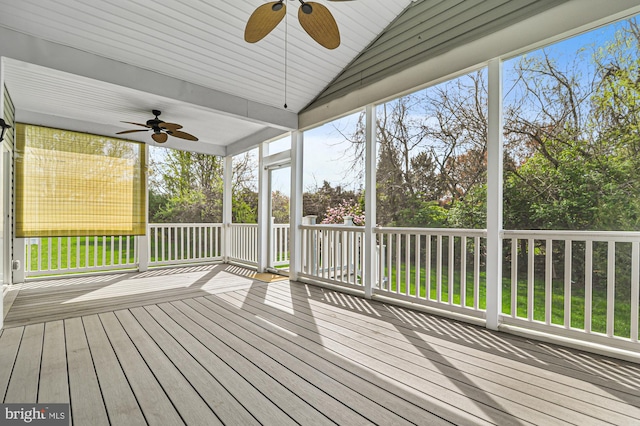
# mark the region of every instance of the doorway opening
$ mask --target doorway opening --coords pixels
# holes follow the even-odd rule
[[[268,235],[268,249],[269,253],[268,258],[267,271],[277,274],[288,276],[289,270],[290,204],[290,164],[286,164],[269,168],[268,178],[269,192],[269,207],[270,217]]]

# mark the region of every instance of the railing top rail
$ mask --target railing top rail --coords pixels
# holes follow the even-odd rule
[[[221,223],[149,223],[148,226],[151,227],[194,227],[203,226],[220,227],[224,225]]]
[[[409,234],[428,235],[440,235],[447,236],[452,235],[456,236],[479,237],[486,237],[487,233],[486,229],[470,229],[448,228],[420,228],[398,227],[377,227],[373,230],[377,233]]]
[[[310,230],[317,229],[330,230],[343,231],[347,231],[364,232],[364,227],[360,226],[351,226],[336,224],[317,224],[313,225],[300,225],[299,229],[306,229]]]
[[[259,225],[256,223],[231,223],[227,225],[231,227],[256,227]]]
[[[540,239],[587,241],[605,241],[628,242],[635,242],[640,241],[640,232],[614,231],[589,231],[567,230],[504,230],[502,233],[503,238]]]

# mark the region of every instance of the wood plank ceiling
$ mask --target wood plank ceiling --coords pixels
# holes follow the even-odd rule
[[[289,1],[286,19],[266,38],[255,44],[247,44],[242,37],[245,23],[255,8],[263,4],[262,0],[230,1],[140,0],[109,0],[97,2],[85,2],[78,0],[0,0],[0,56],[15,59],[5,65],[4,80],[16,106],[17,118],[52,125],[52,121],[64,125],[107,134],[126,129],[119,121],[146,121],[152,108],[164,109],[163,119],[182,123],[186,130],[200,137],[203,142],[223,147],[256,134],[268,135],[285,132],[297,125],[295,114],[314,99],[342,69],[388,25],[412,0],[367,0],[339,3],[326,3],[333,13],[341,30],[342,45],[331,52],[316,44],[302,29],[297,20],[298,2]],[[122,73],[123,64],[189,84],[181,94],[188,102],[179,102],[170,96],[163,97],[162,86],[150,94],[135,87],[145,88],[144,82],[132,81],[127,88],[105,83],[96,77],[112,71],[105,69],[91,69],[76,73],[70,70],[69,62],[77,61],[80,71],[84,57],[114,60],[114,72]],[[224,99],[229,108],[207,108],[216,101],[205,99],[195,106],[187,104],[190,99],[214,95]],[[267,111],[265,120],[242,116],[243,100],[253,108]],[[43,61],[42,56],[50,55],[53,46],[68,57]],[[16,49],[17,44],[26,44],[30,49]]]
[[[325,3],[336,18],[343,42],[336,50],[326,50],[312,40],[297,22],[298,1],[288,0],[286,18],[272,33],[254,45],[243,41],[244,26],[250,14],[266,0],[225,1],[221,0],[103,0],[95,3],[78,0],[0,0],[0,36],[1,78],[16,105],[16,120],[108,135],[131,127],[120,121],[143,122],[151,118],[151,109],[161,109],[165,120],[181,123],[186,131],[201,138],[199,144],[170,139],[168,147],[224,155],[237,153],[297,128],[313,125],[368,103],[378,101],[506,53],[532,45],[638,11],[637,0],[619,0],[612,4],[591,0],[367,0]],[[430,64],[432,59],[498,34],[505,29],[507,36],[485,44],[464,61],[437,64],[443,74],[425,75],[423,69],[409,79],[401,73]],[[130,138],[152,144],[148,133],[133,133]],[[404,82],[379,86],[393,79]],[[343,103],[336,109],[336,99]]]

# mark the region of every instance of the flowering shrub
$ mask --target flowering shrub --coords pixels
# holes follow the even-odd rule
[[[336,207],[330,207],[327,211],[321,223],[324,224],[343,224],[345,216],[352,216],[354,225],[363,226],[365,222],[365,215],[360,205],[356,201],[348,202],[344,200]]]

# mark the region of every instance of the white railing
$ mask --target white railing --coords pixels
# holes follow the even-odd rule
[[[253,266],[257,265],[258,261],[258,224],[242,224],[234,223],[229,225],[228,230],[230,234],[230,247],[228,247],[229,260]],[[289,252],[290,224],[271,224],[271,244],[270,251],[272,258],[270,262],[270,266],[279,267],[284,267],[289,265]]]
[[[275,267],[284,267],[289,265],[289,260],[290,254],[289,252],[290,224],[276,224],[272,223],[271,232],[272,232],[271,239],[271,265]]]
[[[251,265],[257,265],[258,259],[258,224],[244,224],[234,223],[229,225],[227,229],[230,234],[229,241],[230,246],[227,249],[229,260]]]
[[[149,266],[171,265],[185,263],[207,262],[221,260],[223,243],[222,236],[223,224],[194,223],[182,224],[171,223],[173,224],[149,224],[147,233],[149,249]]]
[[[639,348],[640,232],[532,231],[507,231],[502,234],[503,280],[493,285],[502,285],[502,324],[623,348]],[[375,228],[376,251],[372,293],[460,313],[477,318],[483,318],[485,306],[486,230],[389,228]],[[139,260],[138,236],[107,236],[25,238],[25,272],[28,277],[136,268]],[[302,225],[302,268],[300,277],[365,291],[364,228],[346,225]],[[223,226],[219,224],[150,224],[148,235],[149,266],[223,260]],[[229,260],[257,265],[258,245],[257,224],[232,224],[227,229],[230,245],[226,252]],[[287,265],[289,261],[289,224],[272,226],[271,265]]]
[[[47,275],[52,275],[135,268],[137,264],[137,241],[135,236],[82,236],[80,237],[60,237],[26,238],[25,243],[24,271],[26,276],[35,277]]]
[[[365,281],[364,272],[364,228],[356,226],[334,225],[302,225],[301,229],[302,233],[302,270],[299,276],[343,286],[352,286],[362,289]]]
[[[638,350],[640,277],[640,232],[540,231],[503,231],[503,278],[509,285],[503,287],[503,323],[596,343]]]
[[[484,252],[486,231],[465,229],[383,228],[376,228],[377,244],[377,266],[379,279],[373,293],[455,312],[479,318],[483,318],[485,281],[480,269],[486,262]]]

